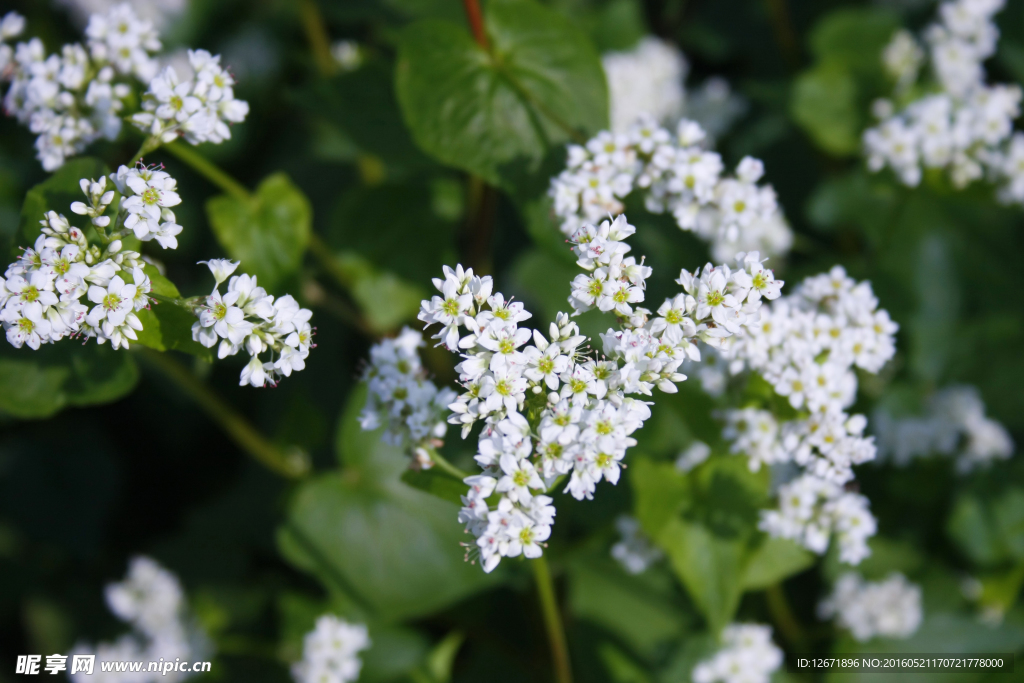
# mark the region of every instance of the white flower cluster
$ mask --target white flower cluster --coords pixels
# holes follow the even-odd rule
[[[869,553],[865,540],[874,533],[875,525],[863,496],[845,493],[841,487],[854,478],[852,467],[876,458],[874,439],[865,435],[866,417],[845,413],[856,397],[857,381],[854,367],[876,374],[895,352],[894,334],[899,327],[881,310],[868,282],[856,283],[838,265],[828,273],[806,279],[793,294],[762,309],[759,322],[744,327],[720,352],[734,374],[747,367],[758,373],[799,412],[797,418],[780,423],[771,412],[754,408],[725,411],[725,438],[732,442],[731,451],[747,454],[752,471],[764,464],[792,462],[804,468],[805,474],[780,492],[781,509],[764,513],[762,527],[771,534],[798,540],[814,552],[825,552],[831,532],[839,534],[844,562],[857,563]]]
[[[773,642],[771,638],[772,627],[755,624],[732,624],[723,630],[721,637],[723,647],[710,659],[701,662],[693,669],[692,676],[693,683],[769,683],[773,673],[781,667],[784,658],[783,653]]]
[[[4,99],[4,109],[38,136],[35,144],[38,158],[46,170],[51,171],[61,167],[67,158],[79,153],[100,137],[112,140],[120,133],[123,106],[133,90],[125,78],[133,76],[144,81],[151,77],[157,66],[151,55],[162,46],[150,22],[139,20],[128,5],[117,5],[104,14],[92,15],[86,30],[86,43],[65,44],[59,54],[48,55],[39,37],[17,44],[13,49],[5,43],[0,44],[0,79],[11,81]],[[12,11],[0,21],[0,41],[6,41],[20,34],[24,26],[24,19]]]
[[[155,27],[159,28],[172,19],[182,14],[188,5],[188,0],[129,0],[128,4],[140,18],[152,22]],[[68,7],[75,19],[84,25],[92,15],[108,13],[114,6],[124,4],[118,0],[57,0],[57,4]]]
[[[199,320],[191,326],[193,339],[208,348],[218,345],[218,358],[234,355],[244,347],[252,358],[240,373],[240,386],[250,385],[254,387],[274,386],[282,376],[288,376],[305,368],[305,360],[313,346],[313,329],[310,325],[312,311],[300,307],[297,301],[289,294],[276,299],[258,285],[256,276],[242,275],[232,276],[240,263],[222,259],[213,259],[206,262],[215,278],[215,288],[196,311]],[[231,276],[226,292],[222,295],[218,287]],[[269,351],[270,357],[265,361],[260,359],[259,355]]]
[[[758,251],[768,255],[785,253],[791,245],[792,235],[779,213],[774,189],[756,184],[764,174],[763,163],[746,156],[737,167],[735,176],[724,176],[725,167],[720,155],[701,146],[706,137],[705,131],[694,120],[681,120],[675,137],[650,118],[642,118],[623,133],[601,132],[584,146],[572,145],[568,147],[568,168],[552,180],[550,192],[563,234],[571,236],[584,225],[622,212],[624,198],[636,189],[642,190],[647,209],[656,213],[671,212],[681,229],[691,231],[710,243],[713,259],[729,262],[740,251]]]
[[[760,322],[745,327],[721,353],[732,361],[734,373],[745,366],[759,373],[793,408],[809,412],[809,417],[775,425],[772,416],[754,410],[727,413],[729,439],[734,439],[734,452],[748,452],[754,471],[762,464],[793,460],[814,475],[842,485],[854,478],[851,467],[875,458],[873,438],[862,436],[867,420],[860,415],[849,416],[844,412],[854,401],[857,385],[854,367],[876,374],[894,354],[896,325],[884,309],[879,310],[869,282],[855,283],[839,265],[827,273],[806,279],[793,294],[762,310]]]
[[[839,555],[842,562],[855,566],[871,554],[867,542],[877,532],[877,524],[869,509],[869,501],[865,496],[844,490],[842,486],[810,474],[804,474],[781,486],[778,492],[779,509],[762,511],[760,528],[771,535],[795,541],[812,551],[822,555],[827,549],[833,535],[839,546]]]
[[[304,636],[303,659],[292,666],[293,676],[297,683],[346,683],[358,680],[362,664],[357,654],[371,646],[367,626],[360,624],[351,624],[332,615],[324,615],[318,618],[314,629]]]
[[[103,247],[89,243],[83,230],[70,224],[63,215],[50,210],[41,222],[41,232],[33,248],[26,249],[17,261],[9,265],[4,278],[0,278],[0,315],[9,343],[18,348],[27,345],[32,349],[73,336],[93,338],[100,344],[110,341],[113,348],[127,348],[143,327],[136,313],[150,305],[151,281],[144,271],[145,264],[138,252],[123,249],[121,238],[133,233],[145,240],[156,239],[164,248],[176,248],[175,236],[181,231],[168,207],[179,203],[175,181],[164,171],[140,166],[131,170],[123,166],[110,179],[123,195],[114,222],[105,213],[115,195],[114,189],[108,189],[107,178],[96,180],[82,179],[80,184],[88,202],[74,202],[70,208],[74,213],[88,217],[106,243]],[[82,302],[83,297],[93,304],[91,308]]]
[[[661,124],[678,119],[682,114],[686,95],[684,84],[689,68],[686,58],[674,45],[652,36],[646,36],[631,50],[610,52],[602,55],[602,63],[608,82],[611,130],[621,134],[641,117],[648,116]]]
[[[850,572],[841,576],[835,585],[833,593],[818,605],[818,614],[823,619],[834,618],[839,626],[850,631],[857,641],[865,642],[878,636],[890,638],[907,638],[917,630],[922,620],[921,591],[920,587],[908,581],[902,574],[894,573],[882,582],[866,582],[858,574]]]
[[[151,558],[139,556],[132,559],[124,582],[107,585],[105,593],[107,604],[115,616],[131,625],[134,630],[111,643],[101,643],[94,647],[84,644],[76,644],[72,654],[92,654],[102,661],[159,661],[192,660],[209,655],[209,643],[200,629],[187,617],[183,590],[177,578]],[[187,679],[192,672],[171,671],[164,675],[162,671],[120,672],[101,672],[98,667],[91,673],[78,672],[69,676],[74,683],[155,683],[159,681],[174,683]]]
[[[639,521],[629,515],[620,515],[616,520],[616,527],[621,536],[620,540],[611,547],[611,556],[618,561],[629,574],[637,575],[643,572],[654,563],[662,559],[663,555],[660,549],[652,545],[651,541],[641,529]]]
[[[905,103],[898,112],[890,100],[881,100],[874,105],[882,123],[864,132],[864,143],[869,166],[874,172],[889,166],[907,186],[920,184],[924,169],[945,169],[954,185],[961,188],[985,176],[1001,185],[999,196],[1003,202],[1024,204],[1024,134],[1013,132],[1013,120],[1019,116],[1023,90],[1017,85],[986,85],[983,62],[995,52],[999,32],[991,18],[1005,5],[1005,0],[952,0],[939,6],[940,21],[929,26],[924,35],[938,89]],[[926,54],[909,32],[899,31],[883,53],[885,65],[897,82],[897,100],[915,84]]]
[[[86,42],[64,45],[60,54],[47,55],[42,42],[37,37],[12,47],[6,42],[23,32],[24,18],[12,12],[0,19],[0,79],[12,82],[4,98],[4,109],[39,136],[36,141],[37,155],[45,170],[52,171],[100,137],[113,140],[120,134],[126,102],[134,101],[132,77],[149,86],[141,101],[143,110],[127,118],[160,142],[169,142],[182,135],[191,145],[206,142],[220,143],[231,137],[228,124],[245,120],[249,104],[234,97],[232,76],[220,65],[220,57],[203,50],[188,51],[191,76],[182,82],[172,66],[157,74],[158,63],[153,56],[162,46],[151,21],[139,19],[129,4],[117,4],[104,13],[91,15],[85,31]]]
[[[361,376],[368,386],[367,404],[359,417],[363,430],[374,430],[384,424],[383,441],[408,449],[424,469],[434,465],[429,448],[439,448],[447,431],[446,415],[449,405],[455,401],[457,394],[449,388],[439,388],[429,379],[420,359],[418,349],[424,346],[422,333],[404,327],[395,339],[385,339],[370,348],[370,362]]]
[[[689,68],[686,58],[680,50],[672,44],[653,36],[647,36],[630,50],[608,52],[601,57],[608,84],[609,96],[610,128],[613,133],[626,133],[630,126],[642,118],[647,117],[662,125],[673,126],[684,116],[699,123],[707,131],[709,140],[713,140],[727,131],[746,110],[746,102],[732,91],[727,81],[720,77],[711,77],[688,93],[684,84]]]
[[[968,472],[978,467],[989,465],[994,461],[1008,458],[1014,453],[1014,444],[1004,425],[985,416],[985,406],[976,388],[967,386],[951,386],[937,393],[929,400],[927,412],[923,417],[894,418],[884,411],[876,411],[872,421],[877,439],[880,459],[888,459],[898,466],[905,466],[915,458],[937,454],[956,457],[959,472]]]
[[[188,78],[181,79],[173,66],[167,66],[151,81],[142,101],[143,111],[130,117],[134,125],[160,141],[167,143],[181,136],[191,144],[196,145],[206,142],[221,143],[231,137],[229,124],[243,122],[249,111],[249,103],[235,98],[233,87],[236,82],[231,74],[220,65],[220,55],[213,55],[205,50],[189,50],[187,56],[192,73]]]
[[[549,536],[555,510],[546,492],[567,476],[566,490],[578,499],[590,499],[602,478],[617,484],[622,458],[635,441],[631,436],[651,414],[648,404],[628,394],[650,395],[655,387],[670,393],[686,377],[676,371],[685,358],[699,359],[698,340],[717,346],[757,315],[761,297],[777,295],[776,283],[755,254],[744,255],[737,270],[711,264],[693,273],[683,270],[678,281],[685,292],[665,302],[653,317],[648,310],[634,306],[644,301],[644,282],[652,270],[628,255],[630,247],[623,241],[636,231],[623,216],[596,226],[584,225],[572,238],[579,265],[585,272],[573,280],[570,303],[577,313],[592,307],[617,314],[621,326],[602,335],[604,360],[591,359],[578,350],[584,339],[568,315],[560,313],[545,335],[517,325],[532,316],[521,306],[494,292],[491,277],[477,277],[469,270],[445,268],[445,279],[433,280],[440,295],[422,303],[420,320],[443,327],[434,337],[451,350],[462,350],[464,361],[457,366],[464,391],[451,406],[450,423],[462,425],[464,438],[476,422],[483,422],[476,459],[485,472],[465,479],[470,487],[460,519],[474,535],[484,570],[491,571],[503,556],[540,556],[542,542]],[[486,499],[499,493],[495,510]]]

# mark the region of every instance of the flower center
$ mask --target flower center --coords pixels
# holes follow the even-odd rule
[[[594,279],[596,280],[592,280],[588,288],[588,293],[592,296],[598,296],[601,294],[603,287],[601,281]]]
[[[108,293],[103,299],[102,304],[105,309],[109,311],[116,310],[122,302],[122,298],[118,294]]]
[[[21,317],[18,322],[18,326],[21,332],[25,334],[31,334],[35,330],[36,324],[31,320],[27,318]]]
[[[680,312],[674,309],[672,309],[666,314],[665,319],[667,323],[675,325],[681,323],[682,319],[682,316]]]
[[[454,316],[458,314],[459,310],[459,305],[457,300],[453,299],[446,299],[442,306],[442,310],[449,316]]]
[[[24,301],[29,303],[33,302],[37,300],[39,296],[39,292],[36,286],[29,285],[22,290],[20,298]]]
[[[157,204],[160,200],[160,195],[159,191],[154,188],[149,188],[141,195],[142,199],[145,203],[149,205],[153,205]]]
[[[498,347],[499,353],[507,355],[512,353],[515,351],[515,347],[514,343],[511,339],[505,338],[500,341]]]
[[[724,297],[720,291],[716,290],[709,292],[707,298],[707,302],[709,306],[714,307],[721,305],[724,301]]]
[[[554,365],[553,361],[549,358],[544,357],[538,364],[538,368],[542,373],[546,375],[551,373],[554,369]]]

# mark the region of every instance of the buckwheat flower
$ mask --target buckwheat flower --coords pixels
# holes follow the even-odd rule
[[[653,546],[641,529],[638,521],[634,518],[621,514],[616,520],[615,524],[616,528],[621,535],[621,539],[611,547],[611,556],[618,561],[629,574],[637,575],[645,571],[651,565],[663,558],[663,554],[659,549]]]
[[[106,287],[93,285],[89,288],[88,295],[89,300],[98,305],[91,310],[88,319],[91,326],[98,326],[102,320],[116,327],[122,324],[129,312],[133,311],[136,294],[136,288],[134,284],[128,284],[119,276],[114,276]]]
[[[215,279],[215,289],[230,277],[232,273],[236,270],[240,263],[239,261],[232,261],[228,259],[211,259],[208,261],[200,261],[199,264],[206,264],[209,268]]]
[[[102,661],[146,660],[157,661],[162,658],[166,661],[209,659],[210,643],[188,613],[183,589],[176,576],[148,557],[135,557],[130,561],[128,574],[122,582],[107,585],[105,595],[108,606],[113,614],[131,626],[131,630],[112,643],[100,643],[94,646],[83,643],[76,644],[69,655],[93,654]],[[191,677],[191,671],[170,671],[166,676],[162,674],[137,676],[134,680],[145,683],[159,679],[177,683]],[[84,683],[95,678],[101,681],[109,680],[98,670],[93,674],[79,672],[69,677],[76,683]]]
[[[769,683],[773,673],[781,667],[784,658],[783,653],[771,640],[772,627],[754,624],[732,624],[723,630],[720,637],[722,648],[711,658],[698,663],[692,672],[692,680],[696,683]]]
[[[297,683],[344,683],[358,679],[362,663],[358,656],[361,651],[368,649],[371,645],[366,626],[361,624],[352,624],[332,615],[324,615],[318,618],[314,629],[305,635],[303,646],[303,657],[301,661],[293,665],[292,673]]]
[[[1004,2],[979,3],[973,0],[952,0],[939,5],[939,20],[929,26],[923,35],[936,84],[917,87],[924,94],[896,108],[891,102],[877,109],[882,121],[864,133],[864,145],[869,167],[875,172],[889,166],[906,185],[916,186],[927,169],[943,169],[956,187],[961,188],[986,177],[1000,186],[998,197],[1004,201],[1013,201],[1007,190],[1015,181],[1012,165],[1008,168],[1005,161],[1012,152],[1013,120],[1019,116],[1022,91],[1017,85],[987,85],[983,62],[995,52],[999,34],[992,17],[1003,8]],[[897,100],[915,84],[925,55],[909,32],[899,31],[884,52],[884,61],[895,79]]]
[[[1009,458],[1014,453],[1014,444],[1007,430],[998,422],[986,416],[985,405],[976,388],[967,386],[952,386],[939,391],[929,399],[925,413],[920,416],[895,418],[883,411],[877,411],[872,420],[878,443],[879,459],[891,461],[898,466],[905,466],[916,458],[938,455],[955,459],[957,472],[965,473],[990,465],[995,461]]]
[[[24,29],[25,25],[25,18],[13,10],[4,15],[0,21],[0,40],[5,41],[20,35]]]
[[[359,68],[362,64],[364,60],[363,53],[358,43],[351,40],[341,40],[334,42],[331,46],[331,55],[340,68],[345,72],[353,71]]]
[[[265,386],[269,383],[273,386],[273,364],[261,361],[257,356],[253,356],[241,372],[239,385],[242,386],[250,385],[257,388],[261,388]]]
[[[44,341],[48,341],[48,337],[50,333],[50,323],[42,316],[43,308],[38,302],[31,302],[18,309],[12,308],[5,308],[1,315],[6,328],[6,335],[9,342],[16,348],[20,348],[26,344],[36,351]]]
[[[636,47],[629,51],[607,53],[602,58],[602,63],[608,79],[612,130],[624,132],[642,115],[648,115],[661,123],[681,115],[685,97],[684,82],[689,67],[685,58],[673,45],[653,37],[645,37]]]
[[[868,500],[862,495],[846,492],[837,484],[810,474],[805,474],[779,488],[779,510],[761,511],[760,528],[771,535],[794,540],[813,552],[823,554],[828,548],[830,537],[834,534],[839,543],[841,562],[856,565],[871,553],[866,540],[876,532],[876,522],[868,510]]]
[[[731,259],[737,251],[761,251],[765,253],[779,253],[788,249],[792,238],[779,216],[774,193],[769,188],[756,186],[764,168],[754,159],[744,159],[737,178],[724,176],[724,166],[719,155],[699,146],[706,135],[699,124],[685,119],[679,122],[677,135],[671,135],[650,118],[642,118],[623,134],[601,133],[584,146],[570,146],[570,163],[565,171],[552,180],[550,191],[563,233],[571,237],[582,227],[623,211],[622,200],[635,189],[643,191],[647,209],[656,212],[671,212],[681,229],[690,230],[710,241],[716,258]],[[604,279],[591,276],[589,282],[579,279],[573,293],[585,306],[594,306]],[[574,237],[573,242],[584,244],[586,240]]]
[[[177,205],[182,201],[176,191],[176,181],[166,172],[154,168],[142,167],[128,169],[122,166],[114,177],[122,194],[121,208],[128,213],[123,225],[134,232],[136,237],[143,239],[150,233],[156,233],[159,229],[164,209]]]
[[[75,202],[70,205],[71,211],[77,214],[89,216],[93,225],[100,227],[106,227],[110,222],[110,217],[103,215],[114,197],[114,191],[106,189],[106,177],[102,177],[97,181],[83,179],[79,182],[83,192],[89,200],[89,206],[82,202]]]
[[[49,56],[38,37],[17,44],[13,50],[7,45],[0,45],[0,80],[11,81],[4,99],[5,110],[36,134],[37,156],[47,171],[59,168],[67,158],[80,152],[99,138],[115,139],[120,131],[124,108],[132,93],[132,76],[147,78],[148,68],[155,64],[150,54],[160,46],[155,34],[148,31],[127,5],[120,5],[92,17],[84,46],[77,43],[66,45],[58,52]],[[21,30],[23,22],[10,14],[5,40]]]
[[[847,572],[838,579],[830,596],[819,603],[818,614],[823,619],[835,618],[837,625],[850,631],[858,641],[865,642],[877,637],[903,639],[907,638],[916,632],[922,620],[921,587],[907,581],[903,574],[895,573],[882,582],[865,582],[857,573]]]

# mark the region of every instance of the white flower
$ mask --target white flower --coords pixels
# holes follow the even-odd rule
[[[687,75],[688,65],[684,56],[673,45],[653,37],[646,37],[631,51],[606,53],[601,59],[608,81],[612,129],[617,132],[624,132],[642,116],[646,115],[659,122],[664,122],[681,114],[685,97],[683,83]]]
[[[921,588],[907,581],[903,574],[895,573],[882,582],[866,582],[857,574],[849,572],[840,577],[835,585],[833,593],[818,605],[819,616],[824,619],[834,617],[839,626],[849,630],[858,641],[865,642],[875,637],[894,638],[906,638],[914,634],[922,621]]]
[[[897,110],[888,99],[875,108],[882,121],[864,133],[863,141],[869,167],[874,171],[890,167],[905,185],[916,186],[927,169],[943,169],[955,186],[962,188],[985,176],[1000,185],[999,196],[1002,201],[1021,202],[1017,195],[1020,177],[1014,158],[1013,119],[1019,116],[1022,91],[1018,85],[987,85],[983,62],[995,52],[999,33],[992,18],[1003,6],[1004,2],[979,2],[975,0],[951,0],[940,5],[939,19],[923,32],[937,86],[917,86],[923,94]],[[896,81],[896,100],[917,82],[925,54],[908,31],[898,31],[882,55],[886,66]]]
[[[611,555],[631,574],[639,574],[645,571],[649,566],[663,557],[662,551],[653,546],[641,529],[638,521],[630,516],[622,515],[616,519],[616,527],[621,535],[621,540],[612,546]]]
[[[768,683],[774,672],[780,668],[783,662],[783,653],[771,640],[771,627],[754,624],[732,624],[724,629],[721,635],[722,648],[711,658],[698,663],[692,672],[693,683]]]
[[[784,253],[792,243],[791,233],[779,214],[774,192],[770,188],[755,185],[763,173],[763,165],[757,160],[745,158],[737,169],[737,177],[723,177],[724,167],[720,155],[697,146],[707,137],[704,129],[694,121],[684,119],[678,123],[678,135],[672,136],[650,117],[642,117],[626,130],[616,135],[606,132],[597,135],[584,146],[570,146],[568,168],[552,180],[550,190],[563,232],[580,246],[589,241],[576,234],[581,228],[623,211],[622,200],[635,189],[642,191],[648,211],[672,213],[681,229],[692,231],[711,243],[714,257],[720,260],[732,260],[736,253],[756,250],[766,254]],[[584,306],[595,306],[606,278],[596,274],[575,282],[573,296]],[[577,254],[585,259],[596,258],[589,247]],[[596,265],[611,265],[613,252]],[[608,240],[602,240],[598,246],[603,248]],[[584,269],[593,270],[588,261]]]
[[[305,635],[303,643],[303,659],[292,666],[292,673],[298,683],[344,683],[358,680],[362,663],[358,656],[360,652],[370,647],[371,643],[366,626],[361,624],[352,624],[332,615],[323,615],[317,619],[314,629]]]
[[[94,285],[89,287],[88,294],[89,300],[98,305],[91,310],[87,319],[92,326],[97,327],[104,321],[116,327],[121,325],[125,320],[126,316],[133,310],[137,291],[135,284],[128,284],[119,276],[114,276],[105,288]]]
[[[208,261],[200,261],[199,264],[207,264],[215,280],[215,290],[225,281],[230,277],[232,273],[236,270],[240,263],[239,261],[233,261],[226,259],[212,259]]]

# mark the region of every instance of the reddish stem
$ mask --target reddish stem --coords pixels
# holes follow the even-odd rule
[[[478,0],[463,0],[463,2],[473,36],[478,45],[485,50],[489,51],[489,43],[484,25],[483,16]]]

